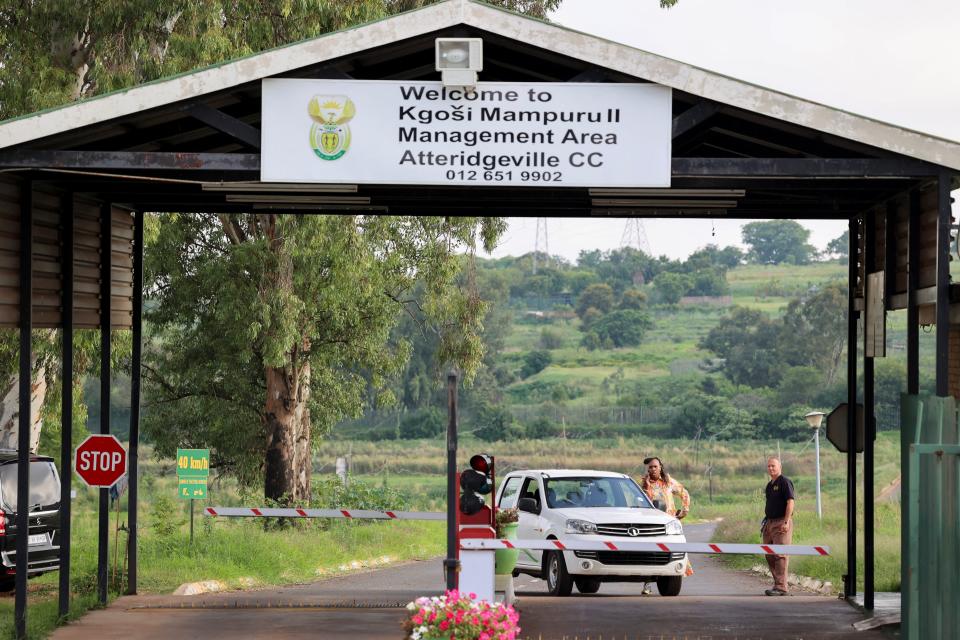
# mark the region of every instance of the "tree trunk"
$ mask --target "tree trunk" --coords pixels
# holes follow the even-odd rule
[[[297,418],[295,423],[296,431],[294,446],[294,462],[296,489],[296,495],[301,496],[299,500],[309,500],[311,496],[310,485],[312,471],[311,428],[311,421],[309,407],[310,379],[310,361],[305,359],[300,372],[296,410]]]
[[[9,378],[6,384],[0,390],[2,400],[0,406],[0,449],[11,449],[16,450],[18,446],[19,422],[19,377],[15,375]],[[45,371],[41,368],[35,374],[35,378],[31,385],[31,416],[32,420],[30,440],[30,452],[37,453],[42,424],[40,412],[44,401],[47,389]]]
[[[302,504],[309,500],[311,467],[310,444],[310,420],[306,397],[309,393],[309,365],[305,364],[298,374],[290,374],[286,368],[265,367],[267,394],[264,416],[267,435],[265,466],[265,498],[289,504]]]
[[[285,364],[281,367],[265,366],[265,378],[267,394],[264,413],[267,441],[265,464],[265,498],[291,504],[303,504],[310,499],[311,452],[310,441],[310,417],[308,403],[310,385],[309,340],[304,339],[285,354]],[[266,214],[259,218],[271,251],[277,258],[276,270],[266,280],[273,291],[291,292],[293,285],[293,265],[289,254],[285,253],[285,243],[274,214]],[[230,220],[220,219],[232,240]],[[241,229],[233,227],[233,234],[240,238]]]

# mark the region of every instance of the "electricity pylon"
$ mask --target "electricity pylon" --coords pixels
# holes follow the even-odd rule
[[[550,258],[547,224],[547,218],[536,218],[536,225],[535,248],[533,256],[533,274],[537,274],[538,262],[538,256],[542,250],[546,257],[546,261],[549,265],[549,256]]]
[[[626,222],[621,241],[621,248],[627,247],[631,247],[643,252],[648,256],[652,256],[652,251],[648,240],[643,221],[638,218],[628,218]]]

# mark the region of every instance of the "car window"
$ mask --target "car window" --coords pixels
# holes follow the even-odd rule
[[[504,509],[511,508],[515,508],[518,500],[521,482],[523,478],[519,476],[515,476],[507,479],[501,494],[499,507]]]
[[[652,504],[636,483],[631,478],[615,477],[568,477],[545,480],[545,489],[548,507],[555,509],[595,507],[639,507],[652,508]]]
[[[524,483],[520,495],[521,498],[533,498],[539,507],[541,503],[540,501],[539,486],[537,480],[534,478],[527,478]]]
[[[53,463],[46,461],[31,461],[30,466],[30,483],[29,500],[31,507],[38,505],[45,507],[58,504],[60,497],[60,484]],[[16,464],[0,465],[0,490],[5,507],[15,512],[17,508],[17,493],[18,481]]]

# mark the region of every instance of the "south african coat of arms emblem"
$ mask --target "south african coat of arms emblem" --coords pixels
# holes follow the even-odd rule
[[[349,97],[340,95],[323,96],[317,95],[309,100],[308,109],[309,116],[314,122],[311,127],[309,136],[312,149],[318,157],[324,160],[335,160],[343,156],[349,148],[351,140],[351,134],[348,122],[354,117],[356,110],[355,105]]]

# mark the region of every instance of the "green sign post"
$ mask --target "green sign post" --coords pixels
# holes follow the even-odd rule
[[[207,479],[209,475],[209,449],[177,449],[178,498],[190,500],[190,539],[192,545],[194,526],[194,500],[207,498]]]

